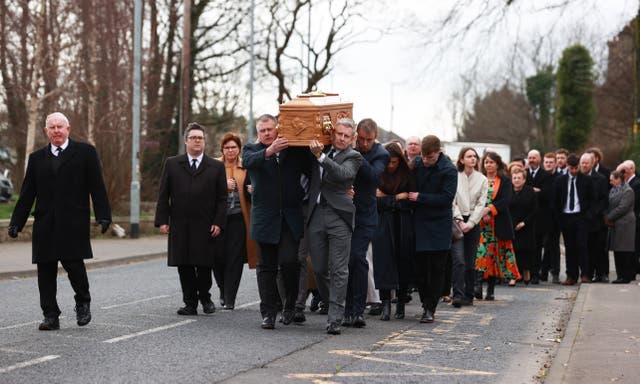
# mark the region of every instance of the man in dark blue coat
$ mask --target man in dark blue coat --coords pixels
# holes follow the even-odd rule
[[[452,231],[452,204],[457,188],[457,171],[451,161],[442,154],[440,141],[438,137],[430,135],[422,138],[421,149],[421,157],[416,158],[413,171],[416,183],[417,192],[409,192],[409,200],[415,202],[414,221],[416,244],[416,260],[417,274],[421,280],[420,289],[424,311],[419,322],[432,323],[438,301],[442,292],[445,276],[446,259],[451,247]]]
[[[366,303],[368,283],[367,278],[369,267],[366,257],[366,252],[378,223],[376,192],[381,176],[390,160],[390,156],[381,144],[376,142],[377,134],[377,123],[373,120],[368,118],[360,121],[357,126],[357,144],[356,149],[360,152],[364,159],[358,171],[354,184],[354,203],[356,207],[355,220],[355,227],[352,235],[349,265],[349,277],[343,324],[347,326],[362,327],[366,325],[363,315]]]
[[[295,302],[298,294],[299,264],[297,255],[299,243],[303,233],[304,225],[302,206],[304,191],[300,182],[303,172],[308,174],[310,154],[306,147],[289,147],[287,138],[277,137],[276,120],[274,116],[266,114],[258,118],[256,126],[259,142],[246,144],[243,149],[242,161],[250,176],[252,188],[252,202],[250,232],[251,238],[257,242],[259,247],[259,256],[256,272],[261,303],[260,308],[263,320],[262,329],[274,329],[279,297],[276,279],[279,268],[282,275],[285,291],[283,307],[283,323],[288,326],[294,319]]]

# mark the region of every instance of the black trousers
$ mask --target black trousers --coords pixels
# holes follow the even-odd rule
[[[543,225],[537,225],[541,220],[536,221],[535,234],[535,249],[532,253],[530,260],[530,265],[529,269],[532,275],[538,277],[540,272],[543,261],[543,249],[545,245],[545,240],[547,231],[543,228],[538,228]],[[516,260],[518,256],[516,253]]]
[[[242,213],[230,215],[228,214],[225,231],[223,232],[224,252],[217,256],[213,270],[216,283],[220,290],[220,295],[226,306],[234,306],[241,279],[247,252],[246,247],[246,229]]]
[[[617,277],[619,279],[623,279],[631,281],[635,279],[636,272],[635,267],[634,258],[635,252],[630,252],[614,251],[614,258]]]
[[[198,300],[203,303],[210,301],[210,289],[212,285],[212,271],[210,267],[202,266],[178,266],[178,272],[183,294],[183,300],[186,306],[197,307]]]
[[[544,244],[544,252],[540,270],[541,276],[547,277],[549,272],[557,276],[560,272],[560,230],[555,223],[552,228],[546,233]]]
[[[445,279],[445,273],[447,258],[450,250],[444,250],[440,251],[424,251],[416,253],[416,262],[417,272],[419,279],[419,288],[422,300],[423,308],[435,312],[439,300],[442,292]]]
[[[590,278],[598,276],[609,276],[609,260],[608,251],[606,248],[606,240],[608,229],[605,227],[589,233],[588,236],[588,272],[587,274]]]
[[[588,234],[587,221],[583,214],[566,214],[562,213],[560,217],[560,224],[563,236],[565,242],[566,264],[567,277],[572,279],[577,280],[579,276],[583,276],[588,277],[588,250],[587,246],[588,242]]]
[[[58,306],[56,298],[57,290],[57,283],[58,261],[54,262],[37,263],[38,286],[40,294],[40,305],[45,317],[53,317],[57,318],[61,312]],[[66,271],[72,287],[75,293],[74,297],[76,304],[90,303],[91,299],[89,291],[89,284],[87,275],[85,265],[83,260],[73,260],[71,261],[61,261],[62,266]]]
[[[476,278],[475,271],[475,263],[480,234],[479,226],[477,225],[464,235],[463,239],[453,242],[451,251],[452,263],[452,274],[453,296],[459,298],[463,298],[469,301],[473,301],[474,287]]]
[[[283,305],[283,310],[294,310],[296,301],[298,294],[299,274],[300,264],[298,260],[298,253],[299,241],[294,238],[287,224],[283,221],[280,240],[278,244],[258,243],[259,247],[259,256],[256,270],[257,280],[260,298],[260,309],[262,317],[271,316],[275,316],[278,310],[279,295],[277,281],[278,270],[280,270],[281,276],[285,291],[284,294],[285,299]]]
[[[366,253],[373,236],[376,226],[356,225],[352,234],[349,262],[349,272],[346,301],[345,306],[345,316],[363,315],[365,309],[368,286],[368,276],[369,266],[366,257]]]

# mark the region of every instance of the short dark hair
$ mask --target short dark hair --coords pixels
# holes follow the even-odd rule
[[[204,127],[199,124],[200,123],[194,122],[190,122],[187,126],[184,133],[184,139],[187,139],[191,131],[196,130],[202,131],[206,139],[206,133]]]
[[[564,148],[560,148],[555,151],[555,152],[556,155],[561,154],[565,154],[563,155],[568,156],[570,154],[568,150]]]
[[[600,163],[603,159],[603,153],[600,148],[596,147],[589,147],[585,152],[593,154],[596,158],[596,162]]]
[[[376,122],[373,119],[369,118],[365,118],[360,121],[357,125],[357,127],[356,131],[358,132],[361,130],[365,131],[365,132],[369,133],[373,132],[376,136],[377,138],[377,131],[378,127]]]
[[[610,175],[616,179],[624,181],[624,175],[625,173],[623,169],[623,171],[613,170]]]
[[[567,160],[567,165],[573,167],[578,167],[579,165],[580,160],[578,156],[574,153],[572,153],[568,155]]]
[[[483,156],[481,161],[481,165],[482,173],[486,175],[486,171],[484,168],[484,163],[487,158],[489,158],[497,164],[497,173],[500,177],[504,177],[505,175],[505,165],[501,157],[497,152],[493,151],[486,151]]]
[[[421,151],[423,155],[428,155],[441,150],[441,144],[440,140],[437,136],[433,135],[427,135],[422,139],[421,146]]]

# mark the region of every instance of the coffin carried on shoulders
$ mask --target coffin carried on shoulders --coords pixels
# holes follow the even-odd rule
[[[278,120],[278,136],[287,138],[290,146],[307,146],[311,140],[317,140],[326,145],[330,144],[333,126],[340,118],[353,118],[353,103],[344,101],[335,93],[314,92],[300,95],[292,100],[280,105],[280,112]]]

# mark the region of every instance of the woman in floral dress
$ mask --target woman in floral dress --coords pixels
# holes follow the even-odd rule
[[[476,299],[482,299],[482,287],[483,279],[487,280],[488,285],[485,300],[494,300],[494,290],[496,279],[519,280],[520,276],[516,263],[513,245],[514,234],[512,222],[508,207],[512,193],[511,181],[504,171],[504,164],[499,154],[488,150],[482,158],[482,170],[488,181],[487,203],[482,213],[482,219],[480,223],[480,238],[476,261],[477,281],[475,286],[474,295]]]

